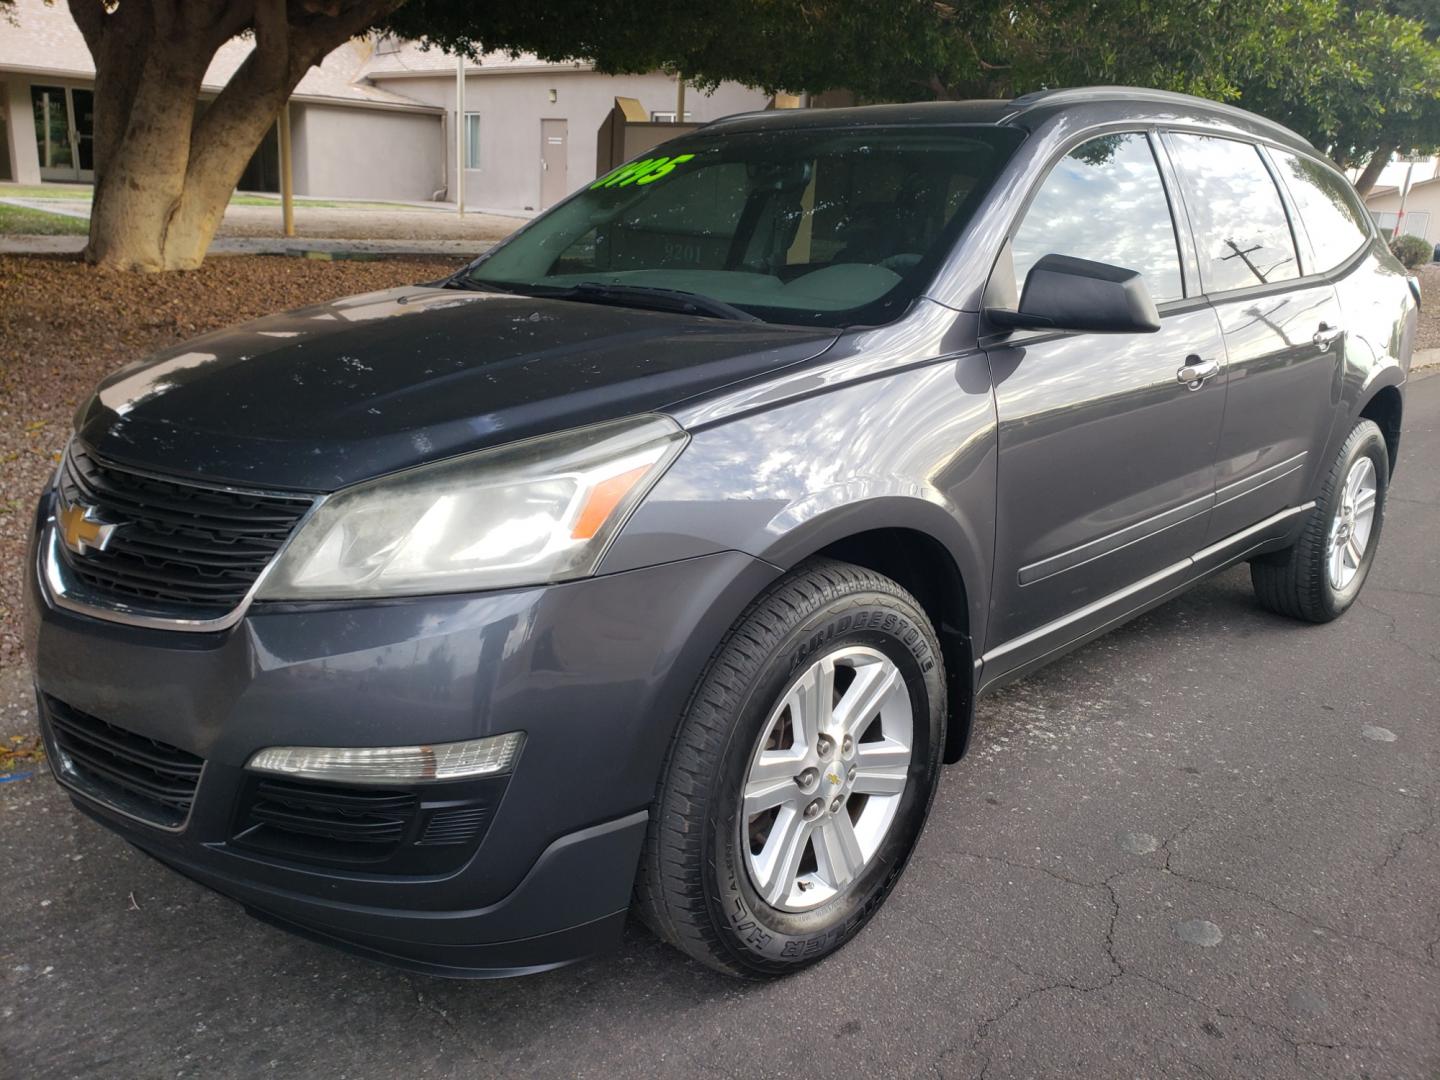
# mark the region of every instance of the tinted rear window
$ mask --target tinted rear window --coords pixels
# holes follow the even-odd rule
[[[1308,272],[1325,272],[1341,264],[1369,240],[1367,215],[1352,186],[1341,176],[1318,162],[1282,151],[1271,149],[1272,157],[1297,209],[1315,256],[1316,266],[1306,268]]]
[[[1174,153],[1200,257],[1200,271],[1205,292],[1213,293],[1293,279],[1300,273],[1291,232],[1280,195],[1256,145],[1212,136],[1171,133],[1168,140]]]

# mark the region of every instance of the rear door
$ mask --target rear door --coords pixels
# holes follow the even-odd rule
[[[1081,143],[1056,162],[1041,183],[1008,246],[1015,282],[1002,279],[1010,270],[1003,254],[990,285],[1020,288],[1030,267],[1045,253],[1070,255],[1140,270],[1161,314],[1162,330],[1152,334],[1020,332],[988,344],[999,424],[997,526],[990,640],[998,645],[986,654],[987,678],[1018,667],[1106,619],[1106,610],[1082,611],[1089,605],[1121,604],[1143,580],[1173,569],[1204,544],[1214,486],[1213,466],[1222,418],[1224,350],[1216,316],[1194,285],[1188,288],[1181,243],[1152,138],[1144,131],[1108,133]],[[1180,369],[1202,365],[1214,374],[1193,389],[1179,378]]]
[[[1342,315],[1334,286],[1304,265],[1282,192],[1260,147],[1246,141],[1188,132],[1168,132],[1164,138],[1176,168],[1198,251],[1200,281],[1220,320],[1229,361],[1225,381],[1225,411],[1216,466],[1216,504],[1207,539],[1218,541],[1306,500],[1320,469],[1338,401],[1344,352]]]

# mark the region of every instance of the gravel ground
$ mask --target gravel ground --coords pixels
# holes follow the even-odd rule
[[[118,366],[199,334],[274,311],[411,282],[431,280],[455,269],[459,261],[314,261],[296,258],[232,257],[211,260],[198,271],[162,275],[99,274],[72,258],[0,257],[0,569],[0,670],[19,664],[19,602],[23,555],[32,503],[69,434],[73,410],[101,377]]]
[[[1415,349],[1440,348],[1440,263],[1433,263],[1419,269],[1416,273],[1420,280],[1423,304],[1420,324]]]

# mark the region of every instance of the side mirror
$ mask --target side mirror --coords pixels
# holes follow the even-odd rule
[[[1161,329],[1157,310],[1139,272],[1113,265],[1049,253],[1038,260],[1028,274],[1017,310],[991,307],[984,312],[992,324],[1009,329],[1069,330],[1108,333],[1153,333]]]

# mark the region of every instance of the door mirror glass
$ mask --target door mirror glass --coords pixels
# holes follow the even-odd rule
[[[1037,260],[1027,275],[1018,310],[987,308],[986,317],[994,324],[1009,329],[1062,330],[1107,333],[1153,333],[1160,329],[1160,320],[1154,302],[1140,272],[1109,264],[1049,253]]]

